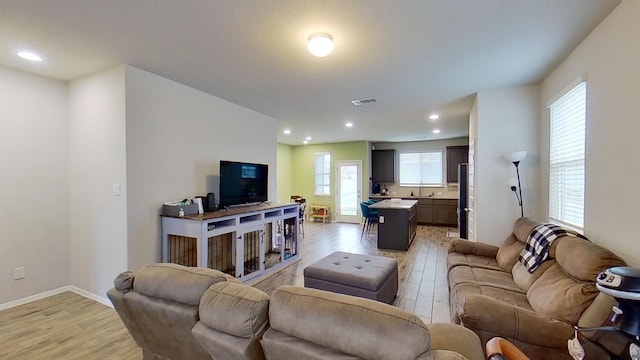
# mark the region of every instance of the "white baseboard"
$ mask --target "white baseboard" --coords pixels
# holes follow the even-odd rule
[[[39,300],[52,296],[60,294],[67,291],[70,291],[77,294],[95,301],[107,306],[113,307],[110,301],[106,298],[104,298],[84,290],[71,285],[67,285],[62,287],[51,290],[19,299],[12,301],[6,303],[0,304],[0,311],[4,310]]]
[[[108,298],[102,297],[82,289],[78,288],[74,286],[68,286],[70,287],[69,291],[71,291],[77,294],[85,297],[100,303],[106,306],[113,308],[113,306],[111,302]]]

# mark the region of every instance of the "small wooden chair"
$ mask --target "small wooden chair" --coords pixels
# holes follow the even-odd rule
[[[327,219],[330,219],[330,210],[329,205],[325,204],[313,204],[310,208],[311,213],[309,215],[310,218],[317,219],[322,219],[323,225]]]

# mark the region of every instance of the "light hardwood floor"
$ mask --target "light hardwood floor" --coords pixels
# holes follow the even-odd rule
[[[61,294],[9,309],[0,312],[0,359],[26,359],[35,360],[63,359],[68,360],[103,359],[142,360],[142,354],[113,309],[71,292]],[[302,269],[310,264],[334,251],[344,251],[356,253],[386,256],[396,258],[399,263],[399,292],[394,305],[414,313],[427,322],[449,322],[449,310],[446,274],[446,249],[448,245],[447,232],[456,229],[419,226],[417,235],[409,251],[386,251],[376,249],[375,232],[360,238],[362,226],[357,224],[319,223],[305,223],[305,236],[301,241],[301,261],[254,285],[268,293],[282,284],[303,285]]]

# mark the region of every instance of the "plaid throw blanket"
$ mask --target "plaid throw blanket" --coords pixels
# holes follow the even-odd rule
[[[586,237],[574,231],[566,229],[560,226],[552,224],[542,224],[537,226],[536,226],[528,237],[524,248],[519,255],[519,260],[527,269],[529,273],[533,273],[544,261],[548,259],[550,246],[558,238],[564,236],[576,236],[588,240]]]

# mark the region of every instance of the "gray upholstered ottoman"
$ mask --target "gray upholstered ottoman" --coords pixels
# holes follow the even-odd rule
[[[304,287],[330,291],[338,293],[372,299],[391,304],[395,298],[398,288],[398,267],[395,259],[385,257],[356,254],[341,252],[335,252],[309,266],[304,269]]]

